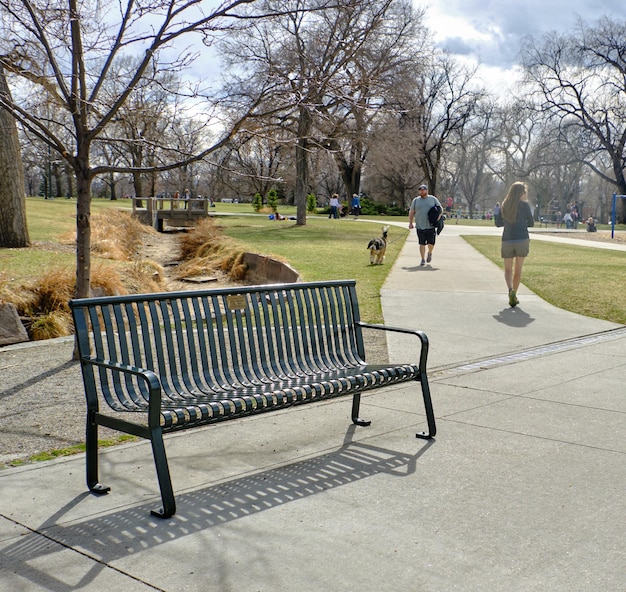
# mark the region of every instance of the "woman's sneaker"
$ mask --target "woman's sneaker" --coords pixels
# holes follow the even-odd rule
[[[510,289],[512,290],[509,290],[509,304],[511,307],[515,307],[519,302],[516,296],[516,292],[514,289]]]

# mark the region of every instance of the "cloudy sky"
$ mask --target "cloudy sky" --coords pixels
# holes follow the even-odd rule
[[[539,40],[544,34],[554,31],[562,33],[573,28],[579,18],[592,24],[604,15],[619,20],[626,20],[626,1],[620,0],[414,0],[415,7],[426,8],[426,22],[436,43],[452,53],[482,64],[481,71],[489,86],[491,78],[495,80],[494,84],[501,84],[514,78],[513,68],[523,37],[530,35]]]

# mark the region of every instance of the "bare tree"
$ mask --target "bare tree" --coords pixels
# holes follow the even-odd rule
[[[91,254],[91,183],[94,177],[112,172],[138,172],[133,167],[108,165],[92,159],[97,144],[105,139],[105,132],[139,86],[150,83],[158,71],[180,71],[192,63],[198,54],[188,48],[196,40],[210,44],[217,35],[246,21],[254,7],[262,4],[253,0],[229,0],[210,10],[198,0],[147,0],[139,4],[133,0],[107,1],[92,3],[68,0],[65,5],[44,0],[0,0],[0,10],[3,16],[0,26],[0,64],[14,77],[20,77],[20,97],[0,96],[0,107],[11,114],[24,127],[67,161],[74,171],[77,185],[77,245],[76,296],[83,297],[90,294]],[[205,121],[220,132],[217,140],[201,148],[194,154],[182,154],[164,144],[157,146],[167,163],[140,168],[142,172],[170,170],[205,157],[226,143],[255,105],[250,102],[237,120],[226,125],[218,108],[208,113],[209,93],[198,85],[188,89],[187,99],[207,110]],[[125,55],[141,56],[124,70],[114,67]],[[56,133],[57,128],[71,131],[71,141]],[[119,138],[130,146],[145,139]],[[116,85],[107,84],[116,77]],[[256,18],[264,16],[257,11]]]
[[[409,206],[411,201],[417,192],[417,188],[422,181],[422,176],[420,170],[421,151],[423,147],[419,141],[419,137],[405,115],[392,111],[380,117],[372,124],[370,132],[368,156],[366,166],[366,175],[364,179],[364,186],[369,196],[377,201],[395,202],[405,208]]]
[[[15,119],[7,112],[0,108],[0,247],[22,248],[29,245],[29,236],[27,226],[25,204],[25,186],[18,134]],[[10,93],[1,63],[0,64],[0,101],[11,101]]]
[[[285,133],[276,129],[271,137],[267,136],[263,130],[259,134],[252,125],[248,125],[246,130],[239,133],[232,143],[228,161],[228,168],[231,172],[229,180],[229,187],[238,194],[251,197],[258,192],[264,198],[272,187],[281,185],[281,178],[280,171],[283,166],[288,148],[288,140]]]
[[[407,196],[420,184],[426,182],[432,192],[437,192],[440,172],[444,170],[447,158],[460,140],[462,129],[473,116],[476,104],[483,94],[472,82],[473,71],[463,68],[449,56],[437,54],[429,56],[427,63],[411,72],[409,76],[397,79],[398,86],[394,95],[396,103],[382,118],[371,126],[373,131],[372,145],[368,167],[368,176],[378,176],[377,182],[368,181],[368,186],[389,193],[395,201],[407,206]]]
[[[580,21],[575,30],[566,35],[548,35],[539,42],[529,39],[524,46],[522,55],[528,84],[533,89],[538,108],[551,113],[562,129],[577,128],[584,134],[587,144],[582,161],[603,179],[611,183],[620,194],[626,194],[626,56],[624,49],[624,39],[626,35],[626,22],[611,20],[605,17],[592,26]],[[625,213],[622,208],[621,220],[626,221]]]
[[[414,106],[408,113],[409,123],[417,135],[421,148],[419,155],[419,167],[431,192],[436,192],[440,167],[445,157],[446,150],[450,148],[458,137],[458,133],[472,116],[477,102],[483,95],[482,91],[476,87],[473,78],[475,71],[462,66],[447,54],[434,55],[428,68],[420,75],[416,77],[415,85]]]
[[[337,89],[338,101],[330,107],[317,124],[324,136],[321,142],[332,154],[343,180],[346,195],[350,196],[360,190],[362,168],[371,147],[370,131],[375,120],[379,117],[398,112],[400,89],[424,67],[426,39],[415,34],[424,14],[414,10],[410,2],[380,3],[380,13],[378,18],[372,19],[367,37],[367,43],[362,44],[345,68],[341,84]]]
[[[233,71],[236,66],[244,70],[229,86],[229,96],[258,96],[262,93],[266,94],[265,119],[270,138],[272,127],[291,131],[295,155],[295,198],[298,225],[306,224],[306,196],[311,190],[309,155],[323,146],[332,151],[340,168],[347,188],[358,188],[364,150],[363,141],[369,110],[375,107],[374,100],[382,96],[382,69],[379,64],[386,51],[387,62],[398,66],[398,59],[394,51],[406,46],[399,42],[397,20],[410,14],[410,3],[391,0],[367,0],[331,3],[326,0],[290,0],[284,4],[290,11],[270,21],[259,23],[231,38],[223,49]],[[384,84],[391,86],[391,73],[387,70],[388,77]],[[395,5],[402,7],[394,13]],[[409,29],[405,22],[404,34]]]
[[[132,170],[133,194],[139,198],[156,194],[157,174],[153,167],[167,162],[167,158],[159,158],[158,149],[164,142],[170,128],[178,119],[182,99],[180,73],[169,70],[160,70],[157,63],[153,62],[149,67],[152,71],[152,75],[147,75],[137,84],[132,93],[116,113],[110,124],[102,133],[103,152],[108,155],[108,163],[122,163]],[[104,90],[115,97],[121,93],[126,82],[124,73],[137,67],[141,58],[134,56],[123,56],[112,66],[113,74],[106,82]]]
[[[533,159],[533,148],[546,124],[545,118],[525,101],[517,99],[495,108],[491,117],[492,137],[491,148],[487,162],[489,169],[501,182],[503,187],[507,188],[513,181],[527,180],[532,168],[539,165],[538,161]]]
[[[462,197],[468,205],[469,215],[473,217],[475,210],[487,209],[487,200],[493,198],[494,176],[489,169],[488,162],[490,153],[494,150],[499,135],[498,130],[494,128],[494,112],[497,106],[491,101],[479,101],[477,105],[475,115],[469,122],[456,132],[458,136],[448,153],[443,168],[442,181],[441,185],[446,187],[448,194],[453,196],[456,206],[460,206]]]

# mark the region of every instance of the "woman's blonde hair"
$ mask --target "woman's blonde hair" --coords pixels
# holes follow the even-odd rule
[[[508,192],[501,205],[501,213],[504,220],[512,224],[516,221],[518,213],[518,207],[522,196],[527,193],[527,187],[525,183],[521,182],[514,182],[510,187]]]

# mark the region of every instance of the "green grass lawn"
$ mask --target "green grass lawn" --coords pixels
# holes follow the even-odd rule
[[[626,302],[623,298],[623,291],[626,280],[626,252],[531,240],[531,250],[523,265],[522,283],[546,301],[560,308],[583,315],[626,325]],[[464,236],[465,240],[480,252],[501,267],[503,267],[500,251],[501,238],[497,237],[473,236]]]
[[[335,279],[356,279],[361,313],[364,321],[379,323],[383,321],[380,300],[380,290],[406,239],[409,230],[393,226],[389,230],[389,242],[384,265],[370,265],[367,245],[370,239],[381,235],[384,220],[368,222],[357,222],[348,218],[333,220],[323,217],[309,217],[305,226],[296,226],[294,221],[273,221],[265,217],[241,217],[227,216],[218,220],[227,235],[239,241],[250,251],[280,258],[286,261],[300,273],[303,280],[308,281]]]

